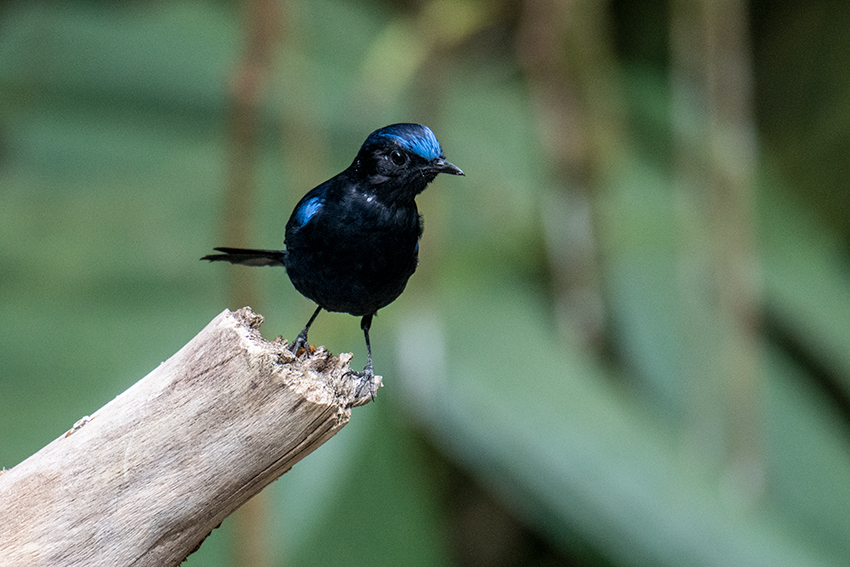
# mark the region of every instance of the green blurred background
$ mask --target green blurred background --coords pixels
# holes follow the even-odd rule
[[[418,200],[426,222],[419,269],[401,299],[381,312],[373,327],[375,366],[386,382],[375,403],[355,410],[348,427],[212,533],[188,566],[354,565],[609,566],[846,565],[850,552],[850,165],[850,13],[843,2],[504,0],[367,1],[106,1],[0,2],[0,466],[12,467],[121,392],[179,349],[221,310],[249,304],[265,316],[264,335],[294,338],[314,308],[293,290],[284,271],[211,265],[197,260],[216,245],[280,248],[289,211],[307,190],[346,167],[369,131],[396,121],[427,123],[466,178],[439,178]],[[366,362],[357,319],[325,313],[311,330],[312,341]]]

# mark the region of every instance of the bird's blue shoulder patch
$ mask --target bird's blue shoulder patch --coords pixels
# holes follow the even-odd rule
[[[410,151],[429,161],[439,157],[442,153],[441,148],[434,134],[428,127],[417,124],[399,124],[389,126],[377,131],[376,134],[382,137],[391,138],[395,140]]]
[[[319,211],[323,204],[322,200],[319,196],[315,196],[309,199],[308,199],[300,204],[295,213],[295,218],[299,225],[302,226],[306,225]]]

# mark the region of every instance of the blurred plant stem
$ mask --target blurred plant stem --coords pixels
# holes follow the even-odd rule
[[[760,497],[764,480],[760,425],[762,414],[759,404],[760,352],[758,329],[758,270],[756,261],[753,192],[756,163],[756,137],[751,108],[751,71],[747,8],[742,0],[678,0],[672,4],[671,25],[673,120],[676,165],[675,184],[681,215],[680,291],[683,299],[683,327],[686,339],[686,363],[682,373],[686,383],[686,429],[690,457],[709,470],[718,470],[738,501],[752,502]]]
[[[529,0],[523,3],[523,13],[518,38],[519,59],[528,77],[541,135],[541,148],[546,152],[554,188],[544,209],[544,225],[560,323],[568,336],[591,350],[599,352],[604,348],[605,316],[595,208],[607,174],[623,153],[624,143],[619,92],[617,87],[606,3],[583,0]]]
[[[230,85],[230,104],[228,125],[230,154],[227,187],[225,195],[223,221],[223,241],[227,246],[248,247],[252,246],[251,229],[255,196],[255,176],[259,144],[258,135],[259,111],[263,95],[273,69],[274,59],[283,32],[282,15],[285,7],[282,0],[243,0],[242,5],[245,42]],[[268,534],[268,503],[264,492],[246,503],[234,516],[234,563],[242,567],[266,567],[272,565]],[[258,296],[254,270],[228,269],[228,304],[233,308],[256,304]]]
[[[282,32],[281,17],[282,6],[280,0],[244,0],[243,7],[245,42],[240,59],[234,71],[230,89],[230,104],[228,120],[229,154],[229,166],[223,216],[223,240],[227,246],[246,247],[251,244],[251,228],[252,210],[255,200],[255,172],[258,150],[259,109],[266,84],[272,71],[273,57]],[[254,304],[257,296],[252,271],[238,270],[227,270],[229,294],[232,304]]]

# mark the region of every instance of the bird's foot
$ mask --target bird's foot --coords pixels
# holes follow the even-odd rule
[[[301,349],[305,349],[305,353],[309,354],[309,345],[307,339],[307,335],[303,330],[289,347],[290,352],[291,352],[296,356],[298,356]]]
[[[377,390],[380,385],[380,378],[375,375],[371,364],[367,364],[362,372],[352,372],[350,373],[358,379],[358,384],[354,394],[355,405],[362,405],[374,400]]]

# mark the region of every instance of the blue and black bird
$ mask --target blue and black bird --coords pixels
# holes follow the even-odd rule
[[[347,313],[361,318],[367,352],[367,363],[362,374],[363,382],[373,388],[374,377],[369,332],[373,316],[401,294],[418,264],[419,241],[423,230],[422,218],[418,211],[415,199],[438,174],[464,175],[461,169],[447,161],[433,132],[423,125],[406,123],[387,126],[370,134],[347,169],[308,192],[297,204],[285,228],[285,250],[258,250],[227,248],[215,248],[219,253],[201,259],[253,266],[284,266],[295,288],[318,306],[290,349],[297,355],[301,347],[307,349],[307,332],[321,310]]]

